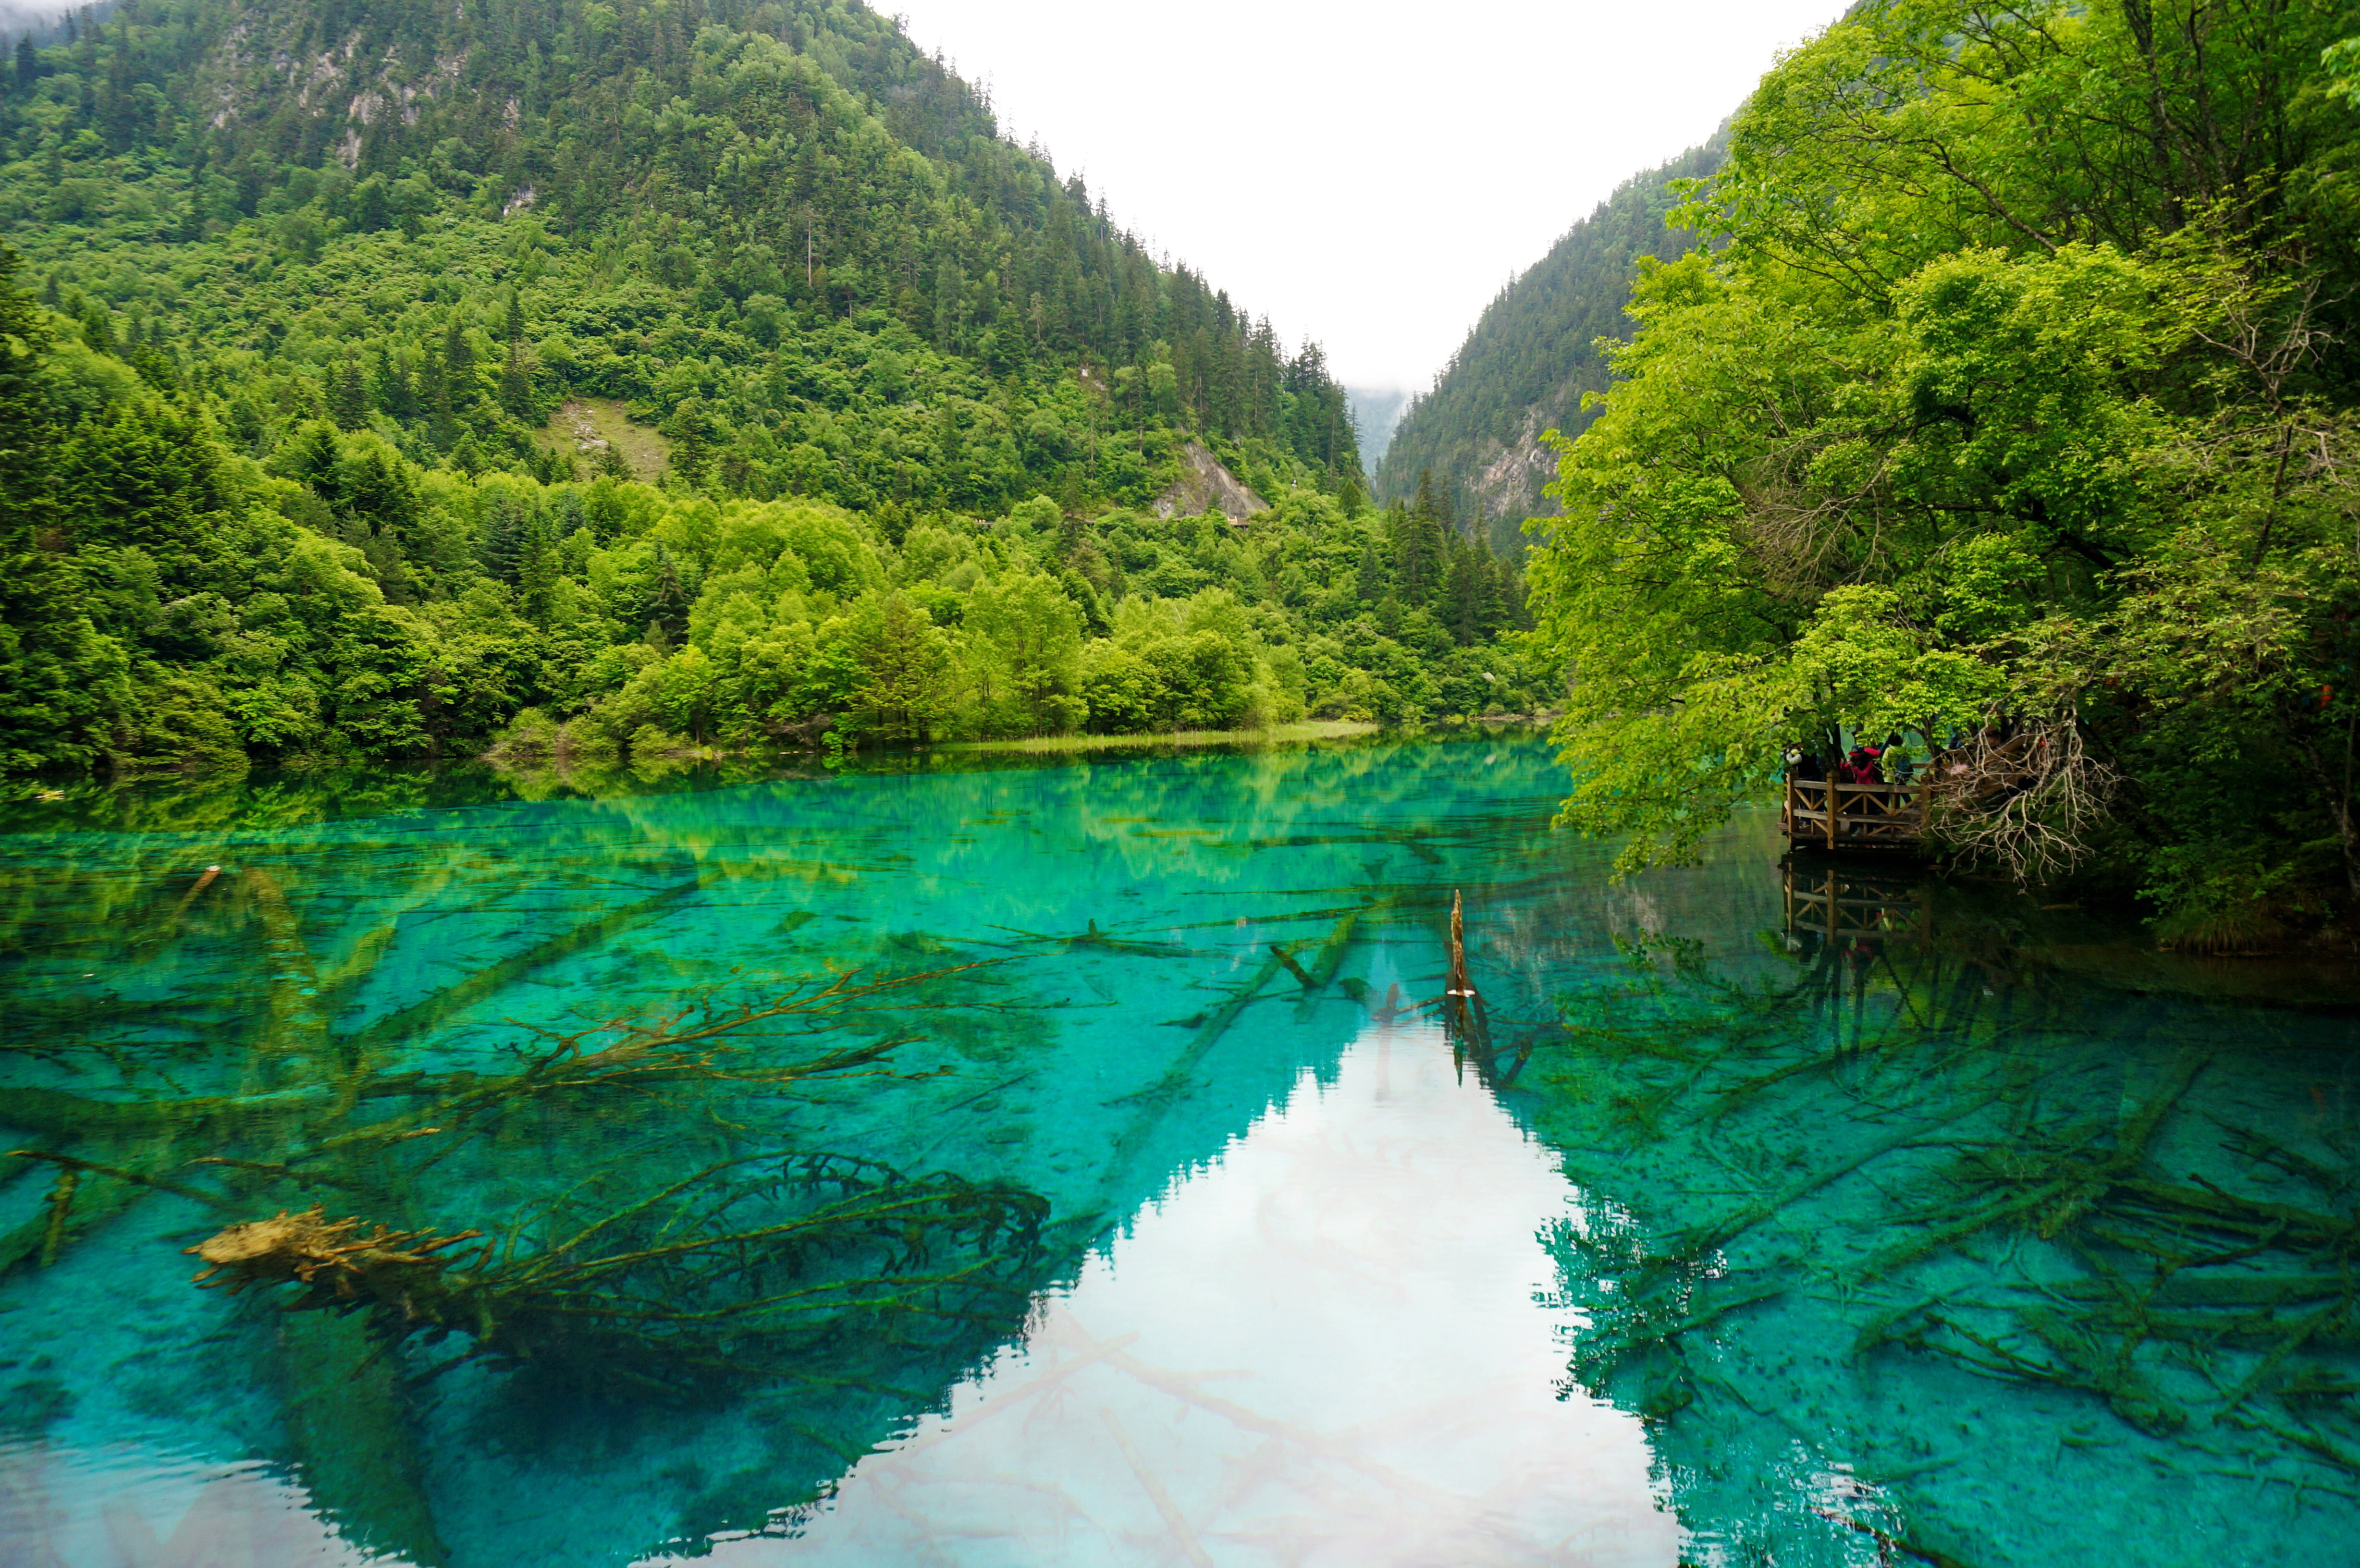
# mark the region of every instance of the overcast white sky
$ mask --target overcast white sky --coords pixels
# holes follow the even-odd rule
[[[1003,127],[1023,141],[1037,136],[1063,171],[1080,169],[1122,223],[1272,320],[1287,342],[1322,341],[1339,380],[1367,387],[1421,387],[1440,369],[1494,292],[1627,177],[1704,139],[1743,99],[1777,54],[1837,17],[1844,0],[1462,0],[1455,4],[1347,5],[1306,0],[1191,0],[1185,5],[1117,4],[1103,0],[875,0],[903,14],[912,38],[953,58],[963,77],[989,84]]]

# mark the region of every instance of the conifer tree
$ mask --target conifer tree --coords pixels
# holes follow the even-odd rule
[[[507,349],[506,359],[501,372],[500,402],[512,416],[528,420],[532,411],[530,380],[524,360],[525,324],[520,301],[512,289],[508,297],[503,334]]]
[[[41,529],[63,534],[71,526],[54,492],[60,444],[38,366],[49,337],[47,320],[16,287],[18,257],[0,246],[0,768],[88,762],[98,751],[104,726],[126,696],[124,651],[92,625],[83,588],[68,558],[42,546]]]
[[[428,435],[431,442],[438,451],[452,451],[458,438],[455,409],[446,356],[430,344],[425,351],[421,365],[420,397],[428,418]]]
[[[1429,471],[1422,473],[1415,497],[1406,509],[1395,509],[1395,575],[1400,593],[1411,608],[1431,604],[1442,590],[1450,538],[1450,510],[1447,496],[1441,493]]]
[[[307,485],[332,511],[341,509],[344,498],[340,480],[340,448],[333,431],[323,424],[314,423],[305,427],[285,451],[289,475]]]
[[[529,519],[506,492],[494,494],[486,512],[481,554],[486,570],[502,582],[516,585],[525,561]]]
[[[366,390],[357,358],[349,353],[333,374],[328,401],[331,414],[338,427],[348,431],[358,430],[366,423],[368,410]]]
[[[537,624],[546,624],[559,572],[553,528],[546,515],[536,511],[526,522],[518,536],[516,578],[519,602],[528,618]]]
[[[398,421],[407,421],[419,412],[417,395],[407,365],[397,352],[380,348],[373,355],[374,402]]]
[[[657,587],[650,602],[649,639],[666,647],[686,629],[692,597],[671,552],[659,542],[656,552],[658,573]]]
[[[1482,567],[1485,552],[1465,540],[1453,540],[1448,550],[1448,560],[1440,597],[1441,618],[1456,642],[1462,647],[1473,643],[1479,636],[1483,599]]]
[[[460,312],[454,309],[447,316],[442,348],[442,376],[450,406],[453,412],[464,414],[475,402],[473,377],[475,362],[473,349],[464,332]]]

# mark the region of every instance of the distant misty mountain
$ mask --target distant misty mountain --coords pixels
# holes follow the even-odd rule
[[[1695,245],[1694,234],[1667,228],[1674,180],[1712,174],[1723,158],[1723,135],[1626,182],[1492,300],[1432,388],[1408,404],[1382,448],[1371,442],[1363,425],[1362,452],[1371,454],[1377,495],[1383,499],[1408,497],[1426,470],[1450,499],[1459,527],[1512,557],[1522,551],[1524,518],[1555,511],[1543,491],[1555,474],[1555,457],[1541,438],[1551,429],[1576,435],[1592,418],[1579,408],[1584,392],[1605,389],[1609,375],[1596,342],[1627,335],[1630,281],[1642,256],[1674,259]]]
[[[57,5],[10,5],[0,0],[0,34],[12,40],[21,35],[31,33],[38,45],[55,41],[55,36],[61,32],[68,8]],[[111,7],[93,7],[93,17],[104,18]]]
[[[1377,469],[1412,394],[1401,387],[1378,388],[1349,387],[1345,388],[1360,452],[1372,474]]]

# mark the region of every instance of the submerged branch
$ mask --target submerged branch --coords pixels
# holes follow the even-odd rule
[[[895,1344],[917,1322],[1003,1333],[1030,1299],[1047,1202],[1024,1189],[941,1175],[910,1179],[881,1166],[834,1157],[776,1154],[719,1162],[592,1215],[565,1219],[595,1197],[579,1192],[497,1242],[474,1227],[445,1235],[328,1219],[322,1206],[231,1226],[189,1250],[209,1265],[196,1281],[236,1292],[253,1285],[297,1287],[289,1311],[361,1311],[388,1341],[459,1334],[475,1342],[466,1355],[507,1365],[563,1363],[586,1382],[609,1378],[682,1392],[764,1367],[780,1376],[794,1356],[858,1318]],[[536,1228],[553,1238],[533,1246],[520,1238]]]

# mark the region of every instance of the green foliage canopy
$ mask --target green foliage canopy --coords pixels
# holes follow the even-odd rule
[[[0,89],[0,223],[27,264],[0,283],[0,768],[225,767],[259,760],[451,755],[490,742],[659,754],[687,746],[799,746],[1344,716],[1401,720],[1534,703],[1540,674],[1499,642],[1521,593],[1486,552],[1395,584],[1397,519],[1366,508],[1343,398],[1315,344],[1293,351],[1198,274],[1153,258],[1082,183],[1000,136],[985,102],[877,13],[836,0],[301,6],[278,0],[122,5],[42,48],[26,39]],[[1274,505],[1249,526],[1175,505],[1179,470],[1208,454]]]
[[[1856,10],[1774,70],[1732,128],[1727,163],[1681,215],[1721,244],[1643,270],[1597,423],[1562,447],[1555,518],[1530,566],[1543,642],[1569,666],[1572,699],[1559,732],[1576,778],[1566,815],[1590,832],[1632,833],[1625,866],[1677,856],[1777,774],[1781,750],[1898,733],[1947,779],[1944,832],[2029,874],[2098,856],[2159,898],[2179,928],[2202,940],[2207,911],[2264,891],[2317,921],[2360,898],[2360,841],[2353,836],[2355,609],[2360,609],[2350,364],[2325,349],[2350,331],[2360,212],[2351,181],[2356,122],[2320,60],[2357,21],[2352,6],[2038,5],[1995,13],[1943,0],[1889,0]]]

